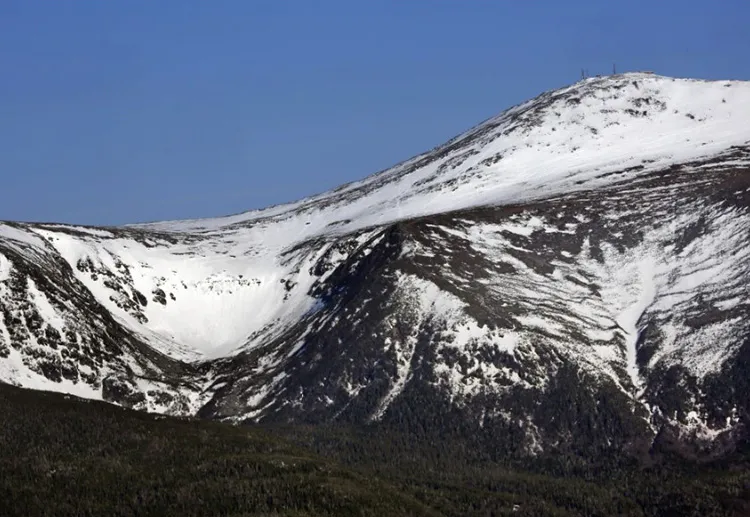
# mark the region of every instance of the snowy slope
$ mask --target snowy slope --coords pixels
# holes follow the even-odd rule
[[[393,221],[488,204],[516,203],[624,181],[667,166],[717,154],[733,146],[749,142],[750,84],[739,82],[712,82],[673,79],[647,74],[627,74],[619,76],[589,79],[568,88],[546,94],[491,119],[438,148],[364,180],[300,202],[223,218],[142,225],[137,228],[173,232],[184,232],[210,239],[168,251],[169,256],[162,260],[154,251],[131,245],[128,263],[141,261],[158,270],[143,273],[148,277],[173,277],[169,288],[180,292],[176,277],[198,288],[195,303],[186,291],[170,309],[180,313],[177,321],[170,321],[169,310],[153,309],[153,324],[148,328],[210,356],[222,355],[241,345],[253,331],[279,318],[296,318],[311,306],[312,301],[304,298],[293,309],[275,308],[286,294],[279,286],[291,269],[278,263],[278,254],[296,244],[321,236],[345,234],[363,228],[387,224]],[[259,285],[238,286],[236,290],[220,297],[224,302],[211,303],[209,310],[201,301],[219,293],[206,287],[217,283],[238,284],[240,275],[263,282]],[[264,309],[233,313],[233,306],[256,307],[262,302]],[[148,280],[141,290],[150,293],[158,281]],[[178,263],[173,254],[184,254],[190,258]],[[69,252],[65,258],[77,260],[76,252]],[[209,346],[202,330],[210,331]],[[268,300],[276,300],[272,309],[267,308]],[[209,272],[225,276],[212,279]],[[213,311],[225,315],[218,321]],[[211,322],[223,329],[217,333]],[[309,279],[294,280],[304,285]]]
[[[178,242],[116,235],[55,232],[55,227],[35,228],[32,232],[47,239],[72,266],[89,257],[95,267],[104,267],[149,299],[148,306],[132,312],[119,307],[104,282],[76,269],[78,276],[103,304],[133,329],[167,353],[178,358],[219,357],[243,348],[258,330],[294,322],[315,304],[306,293],[313,279],[296,273],[308,269],[316,254],[281,258],[281,254],[295,245],[315,238],[326,238],[410,218],[488,204],[517,203],[629,180],[673,164],[713,155],[750,140],[746,121],[750,115],[750,85],[742,82],[710,82],[667,78],[648,74],[627,74],[613,77],[595,78],[546,94],[494,117],[438,148],[361,181],[300,202],[223,218],[137,225],[132,230],[178,233]],[[166,305],[153,301],[155,290],[165,291]],[[113,266],[116,257],[128,266],[127,275]],[[298,286],[291,294],[283,286],[290,279]]]
[[[750,143],[750,132],[746,122],[750,113],[750,83],[737,81],[704,81],[668,78],[651,74],[633,73],[586,80],[542,95],[490,119],[441,146],[363,180],[299,202],[222,218],[148,224],[143,227],[163,230],[204,232],[252,225],[251,241],[272,242],[275,247],[330,232],[344,233],[364,227],[405,219],[487,204],[515,203],[608,184],[667,166],[717,154],[733,146]],[[617,177],[607,177],[607,173],[643,166],[643,168]]]
[[[748,179],[750,165],[750,82],[684,80],[637,73],[590,79],[543,95],[493,117],[445,144],[363,180],[298,202],[226,217],[102,228],[0,222],[0,381],[100,398],[144,409],[234,419],[397,421],[399,412],[446,412],[445,406],[410,408],[410,400],[444,400],[482,427],[521,425],[527,453],[577,431],[544,421],[559,391],[572,390],[568,373],[615,405],[591,411],[608,423],[614,411],[634,437],[673,424],[687,434],[715,437],[737,428],[741,391],[712,407],[711,400],[726,388],[720,380],[739,378],[750,316]],[[524,406],[524,400],[548,401]]]

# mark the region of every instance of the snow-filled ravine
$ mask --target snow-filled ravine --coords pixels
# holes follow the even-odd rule
[[[178,359],[197,360],[230,355],[269,338],[316,308],[308,290],[317,279],[309,271],[327,250],[327,239],[399,220],[483,205],[513,204],[621,182],[675,164],[715,155],[750,141],[750,82],[708,81],[668,78],[644,72],[589,79],[542,95],[493,117],[441,146],[367,178],[297,202],[220,218],[142,224],[114,229],[43,225],[0,224],[0,239],[24,252],[35,249],[54,250],[70,264],[73,273],[118,320],[160,351]],[[629,371],[634,385],[639,384],[631,347],[638,334],[638,314],[649,300],[649,270],[645,262],[634,280],[641,287],[617,318],[628,342]],[[0,280],[8,274],[9,263],[0,255]],[[360,245],[372,235],[369,230],[359,236]],[[142,297],[146,303],[130,302]]]

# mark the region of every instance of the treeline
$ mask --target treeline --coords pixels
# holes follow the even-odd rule
[[[203,421],[161,417],[124,410],[114,406],[0,385],[0,516],[119,515],[239,516],[262,515],[316,516],[392,516],[409,515],[440,516],[615,516],[730,516],[750,515],[750,474],[744,464],[701,466],[674,464],[647,469],[607,462],[605,470],[588,470],[571,459],[559,458],[557,462],[530,461],[526,463],[489,461],[471,450],[472,444],[454,436],[404,434],[388,427],[303,426],[266,428],[239,427]]]
[[[167,418],[129,411],[108,404],[83,401],[54,394],[27,391],[0,384],[0,515],[5,516],[167,516],[233,516],[256,515],[324,516],[439,515],[411,497],[380,481],[343,468],[261,431],[202,421]]]

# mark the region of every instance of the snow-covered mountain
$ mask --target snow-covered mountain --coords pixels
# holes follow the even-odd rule
[[[423,429],[439,424],[501,441],[510,453],[529,454],[558,449],[639,451],[660,442],[696,455],[727,448],[744,434],[750,407],[750,282],[750,82],[684,80],[637,73],[588,79],[510,109],[434,149],[362,180],[298,202],[221,218],[99,228],[46,224],[0,223],[0,381],[102,399],[141,409],[243,421],[378,422]]]

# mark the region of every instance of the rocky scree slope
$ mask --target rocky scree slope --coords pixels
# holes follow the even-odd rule
[[[748,325],[750,142],[750,83],[682,80],[642,73],[590,79],[540,96],[488,120],[439,147],[365,179],[298,202],[221,218],[102,228],[13,223],[0,223],[0,381],[31,388],[65,392],[145,410],[237,421],[382,423],[418,432],[467,435],[496,454],[524,456],[563,451],[595,457],[614,450],[635,454],[666,450],[701,459],[726,454],[745,438],[750,400]]]

